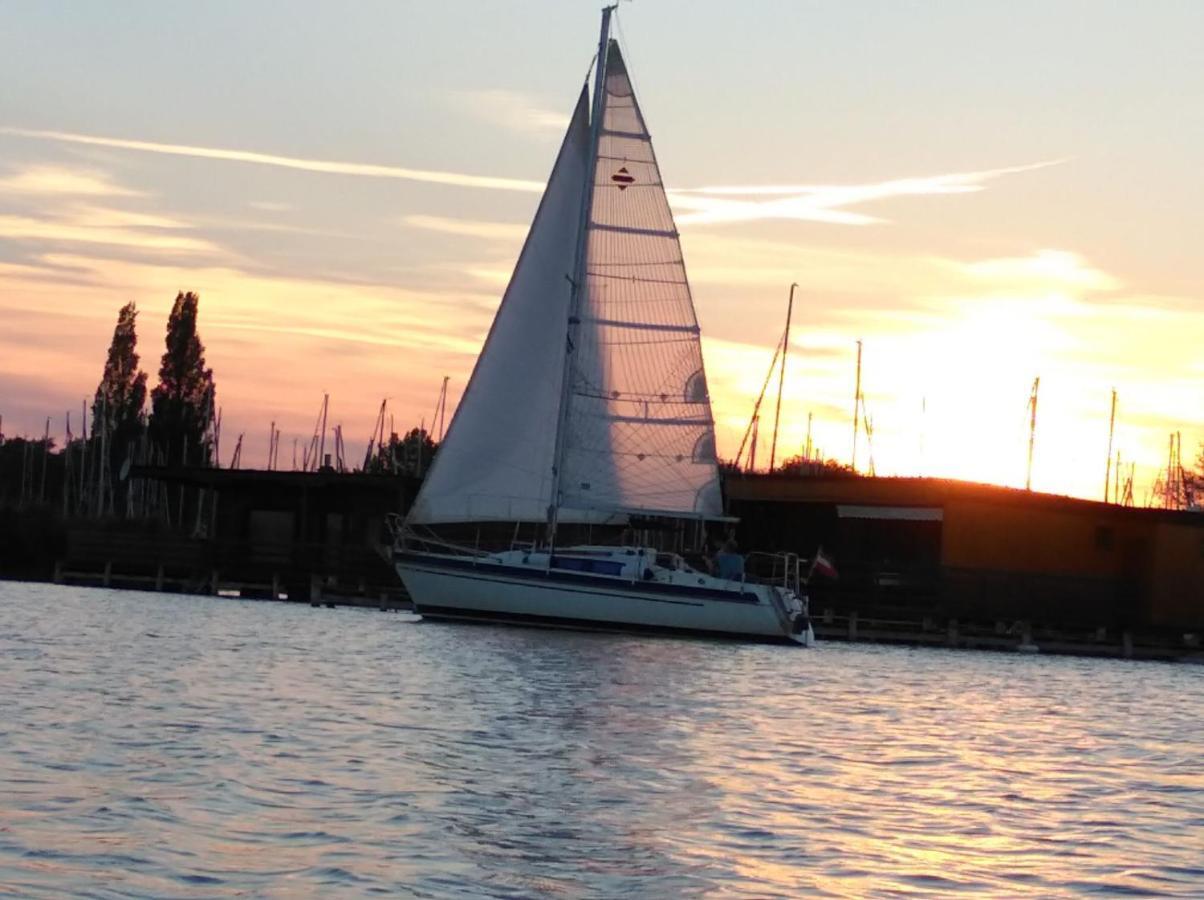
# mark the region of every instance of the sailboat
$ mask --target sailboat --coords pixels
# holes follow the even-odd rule
[[[696,317],[678,236],[650,138],[618,43],[610,37],[611,8],[604,9],[592,92],[584,85],[514,271],[447,434],[407,515],[396,528],[393,563],[423,618],[487,620],[560,627],[687,633],[811,644],[813,638],[798,556],[718,554],[718,571],[652,545],[647,523],[678,522],[677,535],[725,526],[713,422]],[[507,523],[515,526],[510,546],[490,549],[445,534]],[[621,528],[619,543],[571,542],[568,535],[592,535]],[[525,543],[516,540],[524,523],[540,536]],[[752,577],[753,562],[765,577]]]

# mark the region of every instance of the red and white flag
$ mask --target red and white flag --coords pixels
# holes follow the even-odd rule
[[[809,578],[817,572],[831,579],[838,579],[838,572],[831,558],[823,552],[822,546],[816,550],[811,566]]]

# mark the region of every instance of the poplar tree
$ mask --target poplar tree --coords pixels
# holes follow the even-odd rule
[[[132,452],[145,427],[146,373],[139,370],[139,355],[136,351],[136,305],[132,302],[122,307],[119,313],[100,383],[96,390],[92,407],[92,438],[97,439],[106,431],[111,464],[118,468]]]
[[[206,465],[212,464],[212,448],[209,431],[215,408],[215,388],[212,369],[205,367],[204,347],[197,333],[198,295],[193,292],[179,292],[167,323],[166,349],[161,362],[158,384],[151,393],[152,409],[149,424],[151,444],[164,455],[167,464]]]

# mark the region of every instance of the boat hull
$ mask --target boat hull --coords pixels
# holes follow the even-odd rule
[[[812,635],[809,625],[797,633],[784,626],[777,612],[751,586],[748,592],[690,589],[615,579],[607,579],[543,570],[530,570],[416,553],[399,553],[395,558],[396,569],[420,614],[425,618],[499,622],[574,629],[682,634],[809,645]]]

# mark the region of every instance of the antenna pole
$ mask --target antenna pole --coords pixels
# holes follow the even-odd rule
[[[783,351],[781,357],[778,394],[775,415],[769,470],[772,474],[775,468],[776,448],[779,430],[780,412],[785,380],[786,361],[788,353],[789,337],[791,324],[794,293],[798,283],[792,283],[789,290],[788,307],[783,342]]]
[[[853,435],[851,461],[851,469],[856,472],[857,445],[859,426],[859,416],[861,393],[862,339],[856,341],[857,346],[856,375],[854,402]]]
[[[1029,404],[1030,408],[1030,430],[1028,450],[1026,485],[1026,490],[1031,491],[1031,483],[1036,424],[1037,416],[1038,394],[1040,377],[1036,376],[1031,391]]]
[[[1112,454],[1117,403],[1117,390],[1112,388],[1107,458],[1104,487],[1104,501],[1106,504],[1109,500],[1109,491],[1111,476]]]

